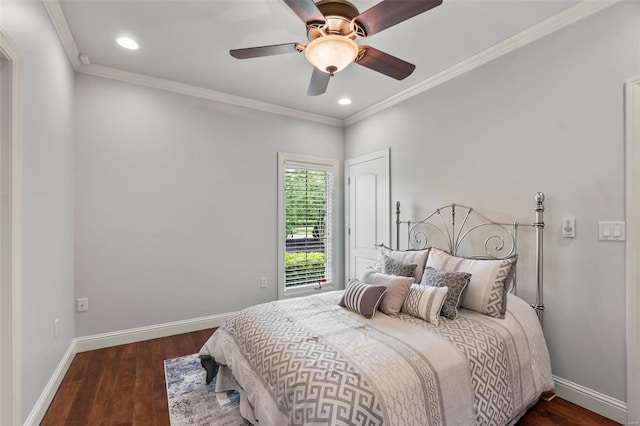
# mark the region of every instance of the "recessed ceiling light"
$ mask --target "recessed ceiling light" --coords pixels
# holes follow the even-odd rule
[[[351,99],[347,98],[342,98],[337,102],[341,105],[348,105],[352,102]]]
[[[132,39],[127,37],[120,37],[116,39],[116,42],[121,46],[127,49],[134,50],[138,49],[139,47],[138,43]]]

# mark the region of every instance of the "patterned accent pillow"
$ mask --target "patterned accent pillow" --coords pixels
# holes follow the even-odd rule
[[[413,316],[421,318],[435,325],[439,325],[439,317],[448,289],[447,287],[434,287],[416,284],[412,284],[406,299],[402,307],[402,312]]]
[[[413,276],[409,277],[396,276],[384,274],[373,271],[366,271],[362,276],[361,281],[372,285],[381,285],[385,286],[389,289],[384,295],[380,305],[379,310],[392,317],[396,317],[400,311],[413,282]]]
[[[498,318],[503,318],[506,310],[508,289],[514,275],[517,255],[502,259],[470,259],[453,256],[446,252],[432,247],[426,266],[442,271],[455,272],[466,272],[472,274],[469,283],[462,297],[461,307],[492,316]]]
[[[424,272],[422,280],[420,284],[435,287],[448,287],[448,291],[441,311],[441,315],[453,320],[457,319],[458,315],[458,309],[462,300],[462,295],[470,280],[471,274],[463,272],[452,272],[438,271],[428,266]]]
[[[375,286],[363,283],[356,279],[352,279],[348,284],[347,288],[344,293],[339,305],[354,311],[369,319],[373,318],[383,296],[388,288],[384,286]]]
[[[393,250],[386,247],[381,247],[379,253],[377,261],[377,268],[379,268],[379,272],[390,274],[390,272],[387,272],[384,267],[385,263],[384,260],[384,256],[387,256],[404,263],[415,264],[417,265],[414,275],[414,283],[420,283],[427,259],[429,251],[429,249],[421,250]]]
[[[383,254],[384,260],[384,272],[388,275],[394,275],[406,277],[414,277],[417,264],[410,264],[397,260]]]

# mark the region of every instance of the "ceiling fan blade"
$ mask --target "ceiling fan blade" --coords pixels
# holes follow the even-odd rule
[[[364,28],[367,36],[372,35],[415,16],[427,11],[441,4],[443,0],[384,0],[362,13],[355,18],[356,22]]]
[[[330,74],[324,72],[315,67],[314,67],[310,83],[308,89],[307,96],[315,96],[320,95],[325,93],[330,79]]]
[[[230,55],[238,59],[245,59],[265,56],[269,56],[290,53],[299,52],[304,50],[298,46],[305,46],[298,43],[287,43],[285,44],[281,44],[239,49],[230,50]]]
[[[402,60],[398,58],[376,49],[369,46],[361,46],[359,55],[355,62],[360,65],[381,73],[398,80],[401,80],[409,76],[415,70],[415,65]]]
[[[313,0],[284,0],[285,3],[305,24],[311,22],[325,22],[325,18],[316,5]]]

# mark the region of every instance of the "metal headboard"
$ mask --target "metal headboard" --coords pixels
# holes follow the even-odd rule
[[[455,255],[477,258],[503,259],[517,253],[518,227],[533,227],[535,231],[535,257],[537,290],[536,303],[531,305],[535,309],[542,325],[544,308],[543,297],[543,235],[544,223],[543,216],[545,195],[539,191],[535,196],[535,219],[533,223],[504,223],[491,220],[470,207],[458,204],[451,204],[437,209],[422,220],[414,221],[400,221],[400,201],[396,202],[396,248],[400,250],[401,225],[407,225],[407,243],[409,249],[423,249],[429,247],[437,247]],[[515,275],[509,291],[517,291]]]

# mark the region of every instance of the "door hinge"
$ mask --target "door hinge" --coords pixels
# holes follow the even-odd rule
[[[351,235],[351,228],[348,228],[348,235]]]
[[[348,184],[349,186],[351,182],[351,178],[349,177],[348,177]]]

